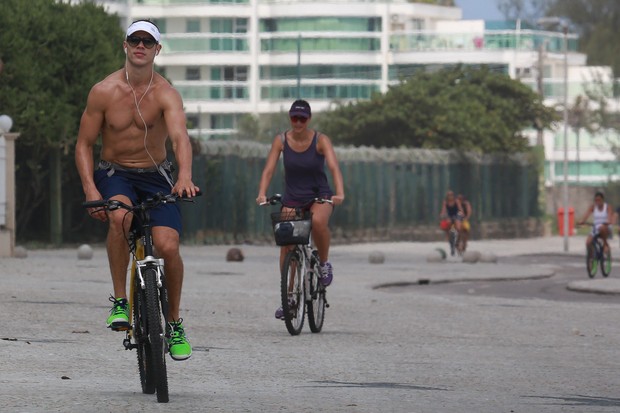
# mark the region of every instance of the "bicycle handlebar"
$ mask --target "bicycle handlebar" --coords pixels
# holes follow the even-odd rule
[[[132,211],[138,209],[151,209],[161,204],[170,203],[174,203],[178,200],[189,202],[193,202],[192,198],[187,197],[187,195],[180,196],[177,194],[168,194],[164,195],[163,193],[159,192],[152,197],[137,205],[128,205],[118,200],[109,199],[107,200],[86,201],[81,204],[85,208],[101,208],[110,211],[118,209],[124,209],[128,211]],[[199,190],[194,196],[199,196],[203,194]]]
[[[270,197],[264,202],[260,203],[259,206],[274,205],[281,203],[282,195],[280,194],[275,194]],[[317,197],[302,205],[298,208],[304,208],[313,203],[326,203],[333,204],[333,200],[319,197]]]

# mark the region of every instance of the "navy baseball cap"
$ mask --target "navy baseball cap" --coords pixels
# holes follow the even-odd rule
[[[311,110],[310,106],[308,102],[304,100],[296,100],[292,105],[289,111],[289,116],[298,116],[306,118],[311,118]]]

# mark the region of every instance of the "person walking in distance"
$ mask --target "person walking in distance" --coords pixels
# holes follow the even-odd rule
[[[192,181],[192,153],[181,96],[168,81],[154,71],[154,59],[161,49],[159,28],[149,20],[137,20],[128,27],[123,45],[126,55],[124,67],[112,73],[91,88],[81,120],[75,150],[75,159],[86,200],[115,199],[132,205],[158,192],[195,196],[199,189]],[[159,256],[164,259],[169,303],[167,326],[170,356],[176,360],[185,360],[191,356],[192,350],[179,314],[183,276],[183,263],[179,250],[181,219],[179,207],[175,204],[165,204],[151,211],[154,245]],[[132,219],[121,210],[105,212],[89,209],[92,218],[108,222],[107,249],[114,293],[110,298],[113,304],[106,325],[113,330],[120,331],[130,329],[126,285],[129,250],[126,239]],[[178,169],[175,183],[172,177],[171,163],[167,159],[166,142],[171,141]],[[93,151],[99,135],[101,139],[100,161],[96,170]]]
[[[321,272],[320,282],[325,286],[331,285],[333,277],[333,269],[329,259],[329,252],[331,236],[328,224],[335,205],[340,205],[345,199],[343,179],[331,141],[326,135],[308,127],[311,119],[311,107],[306,100],[296,100],[291,106],[289,113],[291,129],[275,137],[272,143],[261,178],[256,201],[259,205],[266,202],[266,193],[274,173],[279,157],[283,156],[285,179],[285,189],[282,201],[284,213],[290,212],[316,198],[331,199],[333,203],[313,203],[309,208],[312,214],[312,237],[318,250]],[[325,166],[330,170],[335,188],[335,194],[329,186]],[[274,315],[279,319],[284,318],[281,306]],[[280,266],[288,248],[282,247],[280,257]]]

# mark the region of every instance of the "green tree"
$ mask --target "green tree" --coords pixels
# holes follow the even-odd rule
[[[290,128],[290,123],[288,113],[281,112],[256,116],[249,114],[242,116],[239,121],[238,130],[236,135],[236,139],[254,141],[265,143],[271,143],[273,139],[277,134],[285,131]]]
[[[0,57],[5,64],[0,78],[0,112],[8,114],[14,119],[14,129],[22,134],[17,141],[17,219],[18,237],[40,238],[50,225],[48,202],[52,196],[60,196],[60,182],[72,182],[72,186],[78,185],[72,153],[80,118],[90,87],[110,72],[122,66],[124,58],[121,46],[123,35],[118,23],[118,17],[107,14],[101,7],[88,2],[78,5],[71,5],[53,0],[3,0],[3,10],[0,14]],[[82,196],[80,187],[62,190],[62,198],[66,208],[63,214],[69,213],[76,198]],[[55,176],[53,171],[62,172],[61,177]]]
[[[457,66],[432,73],[420,72],[390,89],[385,95],[376,94],[368,101],[341,105],[334,110],[323,114],[320,123],[320,128],[336,142],[342,144],[394,147],[402,146],[426,148],[455,149],[488,153],[522,151],[528,146],[521,132],[539,122],[544,127],[549,127],[556,116],[554,110],[544,106],[538,94],[520,82],[510,79],[507,75],[484,69]]]

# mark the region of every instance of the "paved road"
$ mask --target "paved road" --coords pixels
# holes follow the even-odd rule
[[[506,274],[511,277],[522,275],[556,277],[549,267],[526,263],[473,265],[460,263],[426,264],[425,257],[436,245],[399,243],[339,246],[332,249],[336,278],[329,290],[330,307],[323,333],[291,337],[272,313],[278,305],[278,280],[274,272],[277,255],[276,248],[244,246],[245,260],[241,263],[227,263],[224,259],[227,247],[183,247],[187,273],[182,313],[196,352],[188,362],[169,362],[170,404],[158,405],[153,396],[140,394],[134,353],[121,349],[121,336],[102,327],[107,314],[110,285],[104,250],[96,249],[93,260],[78,261],[74,250],[31,250],[27,259],[0,259],[0,310],[3,315],[0,339],[0,412],[105,412],[130,411],[243,412],[612,412],[620,411],[619,304],[611,303],[558,301],[477,295],[435,294],[405,287],[400,291],[373,288],[380,284],[410,282],[422,276],[445,280]],[[558,239],[472,243],[471,247],[483,249],[489,245],[513,255],[553,248]],[[387,261],[380,265],[368,265],[368,252],[383,250]]]

